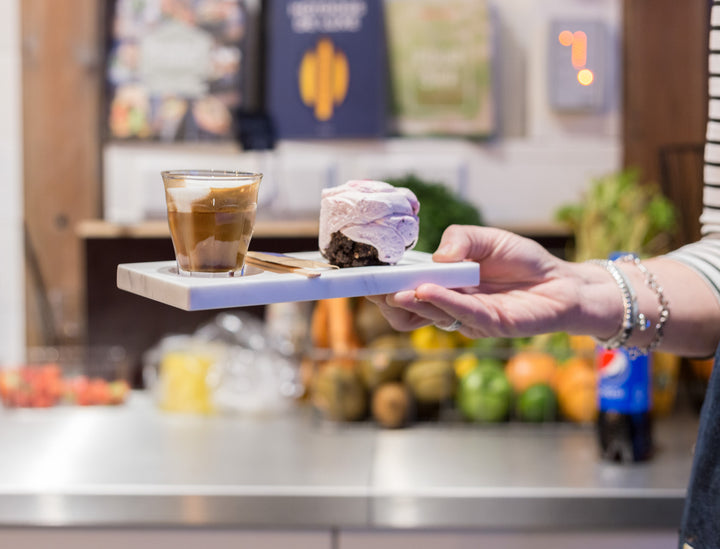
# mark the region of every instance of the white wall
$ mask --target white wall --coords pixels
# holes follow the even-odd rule
[[[260,203],[270,216],[317,216],[320,189],[349,179],[399,177],[409,172],[450,185],[481,208],[486,224],[532,232],[559,229],[553,217],[561,205],[578,201],[593,179],[617,170],[621,167],[619,53],[622,0],[488,0],[496,15],[497,43],[496,74],[501,92],[498,102],[499,131],[497,138],[477,144],[460,139],[401,139],[341,142],[306,141],[284,142],[270,155],[246,154],[233,147],[157,146],[112,143],[104,147],[104,216],[108,221],[132,223],[164,212],[164,200],[158,172],[178,164],[262,171],[265,175],[261,189]],[[598,112],[573,113],[552,111],[547,98],[548,74],[547,49],[550,25],[553,20],[572,22],[591,20],[606,23],[615,50],[606,57],[614,77],[605,109]]]
[[[20,33],[20,0],[1,0],[0,5],[0,90],[0,307],[0,367],[23,360],[25,343],[23,238],[22,233],[23,212],[22,197],[21,68]]]

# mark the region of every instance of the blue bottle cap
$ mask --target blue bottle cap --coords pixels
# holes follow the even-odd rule
[[[608,259],[612,261],[614,261],[622,257],[626,256],[630,256],[636,259],[637,255],[637,254],[629,252],[625,252],[617,251],[609,254]]]

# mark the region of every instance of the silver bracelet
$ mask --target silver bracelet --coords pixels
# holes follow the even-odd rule
[[[621,291],[623,304],[623,315],[621,325],[619,331],[613,336],[606,340],[602,340],[596,337],[594,339],[598,344],[607,349],[615,349],[624,346],[631,336],[636,327],[643,331],[647,326],[647,320],[643,314],[638,311],[637,298],[632,286],[622,271],[615,265],[613,261],[607,260],[594,259],[587,262],[601,265],[610,273]]]
[[[629,254],[618,258],[618,261],[622,261],[631,263],[637,267],[643,275],[646,286],[652,290],[656,295],[658,299],[658,312],[659,314],[658,321],[655,326],[655,332],[651,341],[644,349],[638,349],[639,353],[647,354],[659,346],[664,335],[664,328],[670,316],[669,303],[665,297],[663,288],[658,283],[653,274],[645,267],[637,256]]]

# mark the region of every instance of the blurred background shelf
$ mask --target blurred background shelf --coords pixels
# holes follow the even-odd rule
[[[171,238],[166,220],[151,220],[134,223],[114,223],[99,219],[81,221],[77,227],[77,233],[80,238],[85,240],[92,239],[116,239],[121,238],[136,239]],[[253,238],[316,238],[318,233],[318,219],[277,220],[257,219]]]

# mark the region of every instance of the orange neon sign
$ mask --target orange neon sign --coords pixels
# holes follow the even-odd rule
[[[559,33],[558,37],[559,43],[563,46],[571,48],[571,61],[574,68],[578,71],[577,78],[579,83],[584,86],[588,86],[592,84],[594,80],[594,73],[590,69],[586,68],[587,61],[588,41],[586,33],[582,31],[574,31],[564,30]]]

